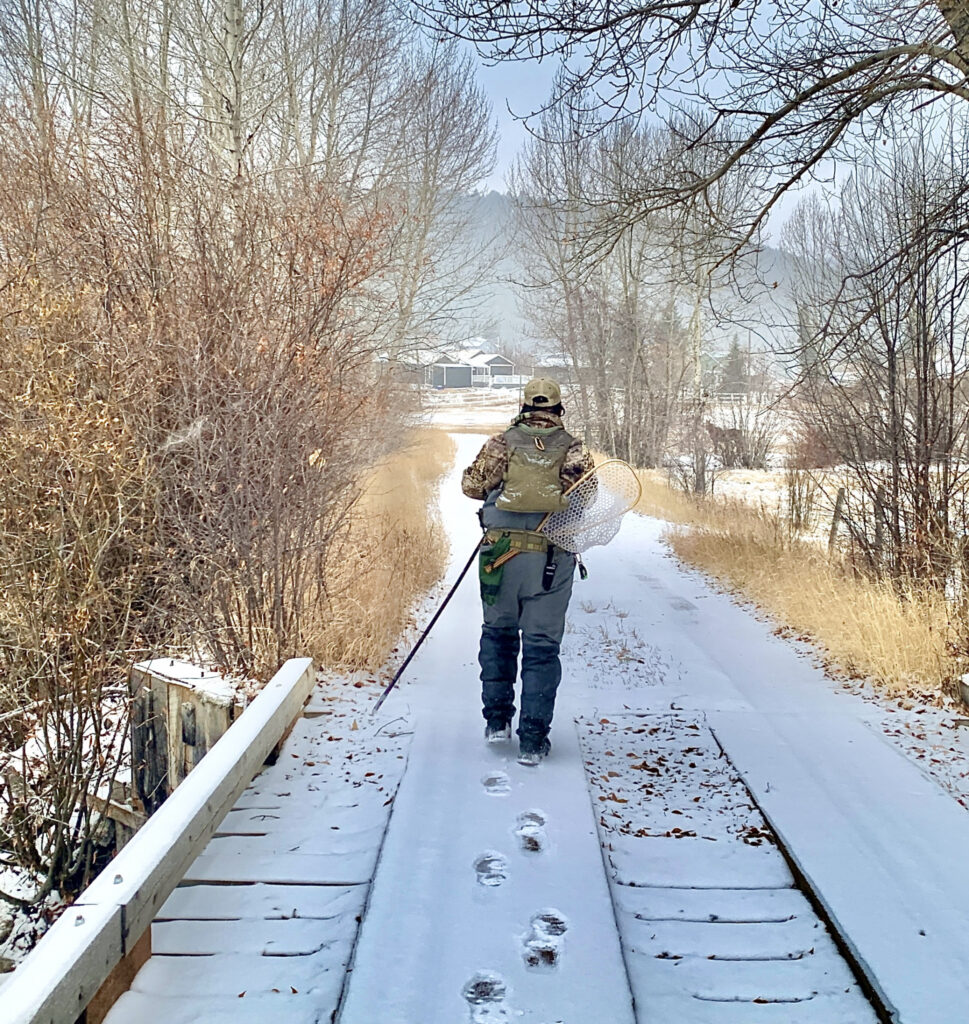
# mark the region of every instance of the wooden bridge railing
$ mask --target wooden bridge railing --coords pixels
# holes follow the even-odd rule
[[[49,930],[2,988],[0,1017],[8,1024],[71,1024],[79,1019],[100,1020],[150,954],[150,922],[251,780],[298,716],[315,683],[315,675],[311,658],[289,660],[117,856]]]

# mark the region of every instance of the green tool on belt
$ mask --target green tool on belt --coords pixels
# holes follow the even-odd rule
[[[487,544],[487,536],[479,554],[479,576],[482,600],[489,605],[493,605],[497,599],[503,575],[504,556],[508,555],[511,549],[511,540],[508,534],[500,535],[492,544]]]

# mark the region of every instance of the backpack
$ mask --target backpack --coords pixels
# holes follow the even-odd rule
[[[540,428],[518,424],[505,431],[504,437],[509,449],[509,457],[501,491],[495,502],[496,508],[513,512],[554,512],[568,507],[568,499],[564,496],[560,472],[568,451],[575,439],[562,427]]]

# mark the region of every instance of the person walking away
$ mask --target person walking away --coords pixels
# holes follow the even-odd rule
[[[568,507],[566,490],[594,468],[594,460],[582,441],[564,430],[560,387],[554,380],[537,378],[525,385],[522,409],[508,430],[489,438],[462,477],[462,490],[467,497],[484,502],[479,514],[485,533],[479,557],[483,620],[479,656],[485,736],[489,743],[511,739],[519,650],[521,654],[521,709],[518,723],[519,763],[536,766],[550,751],[549,734],[561,672],[559,653],[576,562],[575,555],[549,544],[537,528],[546,514]]]

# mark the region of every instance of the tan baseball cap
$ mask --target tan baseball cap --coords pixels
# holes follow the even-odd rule
[[[551,406],[559,404],[561,400],[561,392],[558,383],[553,380],[545,378],[534,378],[525,385],[523,396],[525,404],[540,406],[547,405]]]

